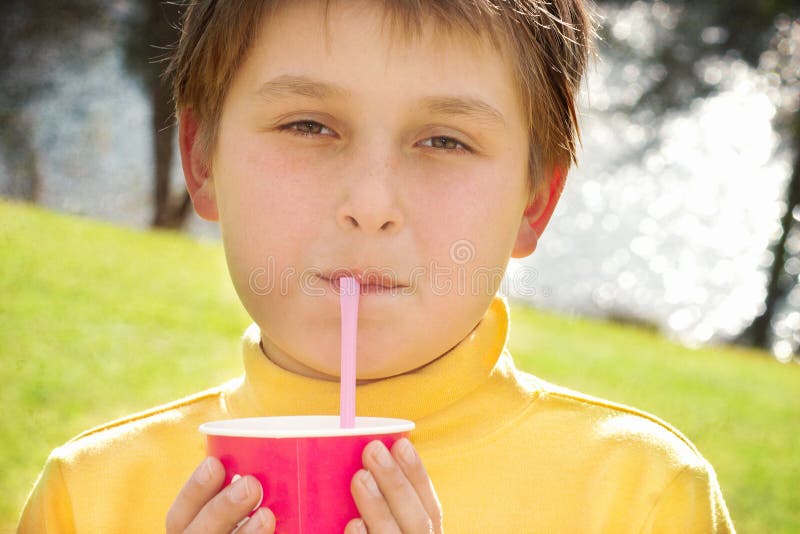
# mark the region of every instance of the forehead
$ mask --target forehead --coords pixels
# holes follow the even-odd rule
[[[444,46],[458,40],[461,46],[472,46],[477,50],[490,43],[502,56],[507,42],[501,36],[504,32],[500,30],[498,24],[480,14],[466,12],[462,3],[453,1],[400,2],[389,0],[274,0],[264,14],[266,19],[263,23],[268,27],[270,20],[279,24],[300,17],[309,23],[322,24],[326,38],[330,38],[331,20],[336,24],[349,23],[363,30],[363,21],[370,19],[369,27],[380,30],[389,41],[408,44],[414,41],[433,41]]]
[[[296,92],[325,97],[332,100],[359,99],[365,105],[370,104],[370,95],[378,94],[399,104],[424,96],[458,95],[484,109],[489,116],[494,108],[507,120],[510,114],[518,120],[521,115],[513,65],[505,47],[486,32],[479,32],[456,20],[444,22],[431,15],[414,18],[407,11],[387,10],[381,1],[284,2],[265,16],[256,39],[238,78],[252,91],[260,91],[267,96],[288,86],[279,82],[288,78],[326,81],[328,86],[294,83]],[[439,105],[457,105],[456,101],[439,100]]]

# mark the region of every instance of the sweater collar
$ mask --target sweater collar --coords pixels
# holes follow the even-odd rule
[[[505,297],[495,296],[483,318],[467,336],[448,352],[425,366],[407,373],[357,386],[356,409],[358,416],[377,416],[419,420],[456,402],[485,383],[497,367],[504,367],[500,355],[507,354],[506,345],[509,326],[509,307]],[[306,377],[284,370],[266,357],[260,346],[260,330],[254,322],[243,334],[242,345],[245,374],[226,396],[231,416],[242,417],[277,415],[336,415],[339,408],[339,383]]]

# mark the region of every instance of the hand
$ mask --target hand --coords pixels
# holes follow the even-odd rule
[[[266,508],[261,508],[239,528],[237,527],[261,500],[262,488],[257,479],[251,476],[244,476],[220,492],[225,476],[224,468],[219,460],[213,457],[207,457],[195,471],[183,487],[168,512],[166,518],[166,530],[168,534],[189,534],[197,532],[230,534],[235,528],[237,534],[274,533],[275,523],[274,515]]]
[[[354,476],[351,483],[351,492],[362,517],[348,522],[344,534],[390,534],[443,533],[441,506],[430,479],[413,446],[408,439],[402,438],[394,444],[390,453],[380,441],[372,441],[365,447],[362,461],[365,468]]]

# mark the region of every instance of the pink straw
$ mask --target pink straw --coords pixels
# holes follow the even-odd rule
[[[358,315],[358,306],[360,291],[360,285],[357,279],[353,277],[343,277],[339,278],[340,288],[341,330],[341,363],[340,386],[340,428],[353,428],[355,424],[355,398],[356,376],[356,346]]]

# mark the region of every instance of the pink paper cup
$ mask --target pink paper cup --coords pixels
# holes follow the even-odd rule
[[[350,491],[351,479],[362,466],[362,453],[366,445],[373,440],[380,440],[389,448],[400,438],[407,437],[414,426],[413,421],[386,418],[356,417],[354,428],[339,428],[340,416],[287,416],[223,420],[205,423],[198,428],[207,435],[207,453],[219,459],[226,469],[225,487],[237,476],[252,475],[260,481],[264,494],[260,506],[269,508],[276,517],[276,533],[287,534],[342,532],[348,522],[359,515]]]

